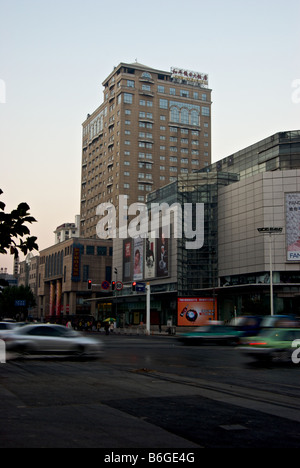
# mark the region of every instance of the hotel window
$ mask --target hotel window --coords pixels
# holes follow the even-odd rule
[[[174,88],[170,88],[170,95],[171,95],[175,96],[176,94],[176,89]]]
[[[210,111],[209,107],[202,107],[202,115],[205,116],[210,116]]]
[[[189,98],[189,92],[185,90],[180,90],[180,96],[182,97]]]
[[[189,124],[189,111],[186,109],[182,109],[181,112],[181,123],[184,124]]]
[[[168,109],[168,101],[164,99],[160,99],[160,108],[163,109]]]
[[[158,92],[161,93],[165,93],[165,87],[164,86],[160,86],[159,84],[158,88]]]
[[[130,88],[134,88],[135,86],[135,82],[131,80],[127,80],[127,87]]]
[[[124,93],[124,103],[128,104],[132,104],[133,102],[133,95],[128,93]]]
[[[197,111],[192,111],[191,114],[191,125],[199,126],[199,115]]]
[[[129,189],[130,188],[130,184],[125,183],[124,185],[124,189]]]
[[[175,172],[177,173],[178,171],[177,167],[170,167],[170,172],[176,173]]]
[[[171,110],[170,119],[172,122],[179,123],[180,119],[180,113],[178,108],[174,107]]]
[[[142,85],[142,90],[145,91],[151,91],[151,86],[149,85]]]
[[[144,100],[140,100],[139,104],[142,106],[146,106],[146,101]]]

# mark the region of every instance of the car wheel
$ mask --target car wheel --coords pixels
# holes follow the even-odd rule
[[[77,345],[75,348],[74,353],[76,356],[80,356],[84,355],[85,351],[85,349],[83,345]]]
[[[32,351],[28,345],[18,345],[14,350],[15,353],[20,355],[23,356],[27,356],[33,353],[32,352]]]

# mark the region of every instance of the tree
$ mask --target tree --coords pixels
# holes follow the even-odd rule
[[[30,236],[30,229],[24,224],[31,224],[37,221],[29,213],[30,208],[27,203],[20,203],[17,208],[10,213],[5,213],[4,210],[6,205],[0,201],[0,254],[7,254],[8,250],[17,259],[20,251],[25,255],[34,250],[38,250],[37,237]],[[0,196],[3,192],[0,188]]]
[[[36,301],[34,295],[29,286],[22,286],[18,287],[13,285],[12,287],[8,287],[2,290],[2,292],[0,295],[0,315],[3,318],[11,318],[15,319],[18,315],[22,315],[25,320],[28,314],[28,308],[34,307],[36,305]],[[16,301],[21,301],[25,303],[20,307]]]

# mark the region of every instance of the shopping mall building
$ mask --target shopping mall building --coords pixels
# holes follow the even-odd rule
[[[121,323],[138,324],[145,321],[146,295],[143,291],[143,284],[149,283],[151,287],[151,324],[156,325],[166,325],[169,320],[178,325],[195,325],[200,316],[227,321],[236,315],[269,314],[272,302],[274,314],[300,314],[300,130],[278,133],[236,153],[202,170],[179,176],[178,180],[153,192],[148,196],[147,205],[150,213],[152,204],[184,207],[186,203],[192,207],[192,224],[187,230],[183,213],[183,238],[176,238],[176,213],[171,209],[171,226],[169,238],[163,235],[161,228],[156,236],[150,228],[146,238],[114,239],[113,269],[116,273],[115,279],[122,283],[113,300]],[[198,249],[186,248],[193,232],[203,232],[203,241]],[[137,282],[141,292],[132,291],[132,282]],[[192,314],[198,310],[198,319]]]

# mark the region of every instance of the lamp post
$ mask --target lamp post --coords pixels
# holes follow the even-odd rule
[[[269,252],[270,274],[270,311],[272,317],[274,314],[274,305],[273,284],[273,272],[272,251],[272,235],[281,234],[282,234],[283,228],[281,227],[262,227],[264,228],[259,228],[257,229],[260,234],[265,234],[269,235],[270,239],[269,248]]]

